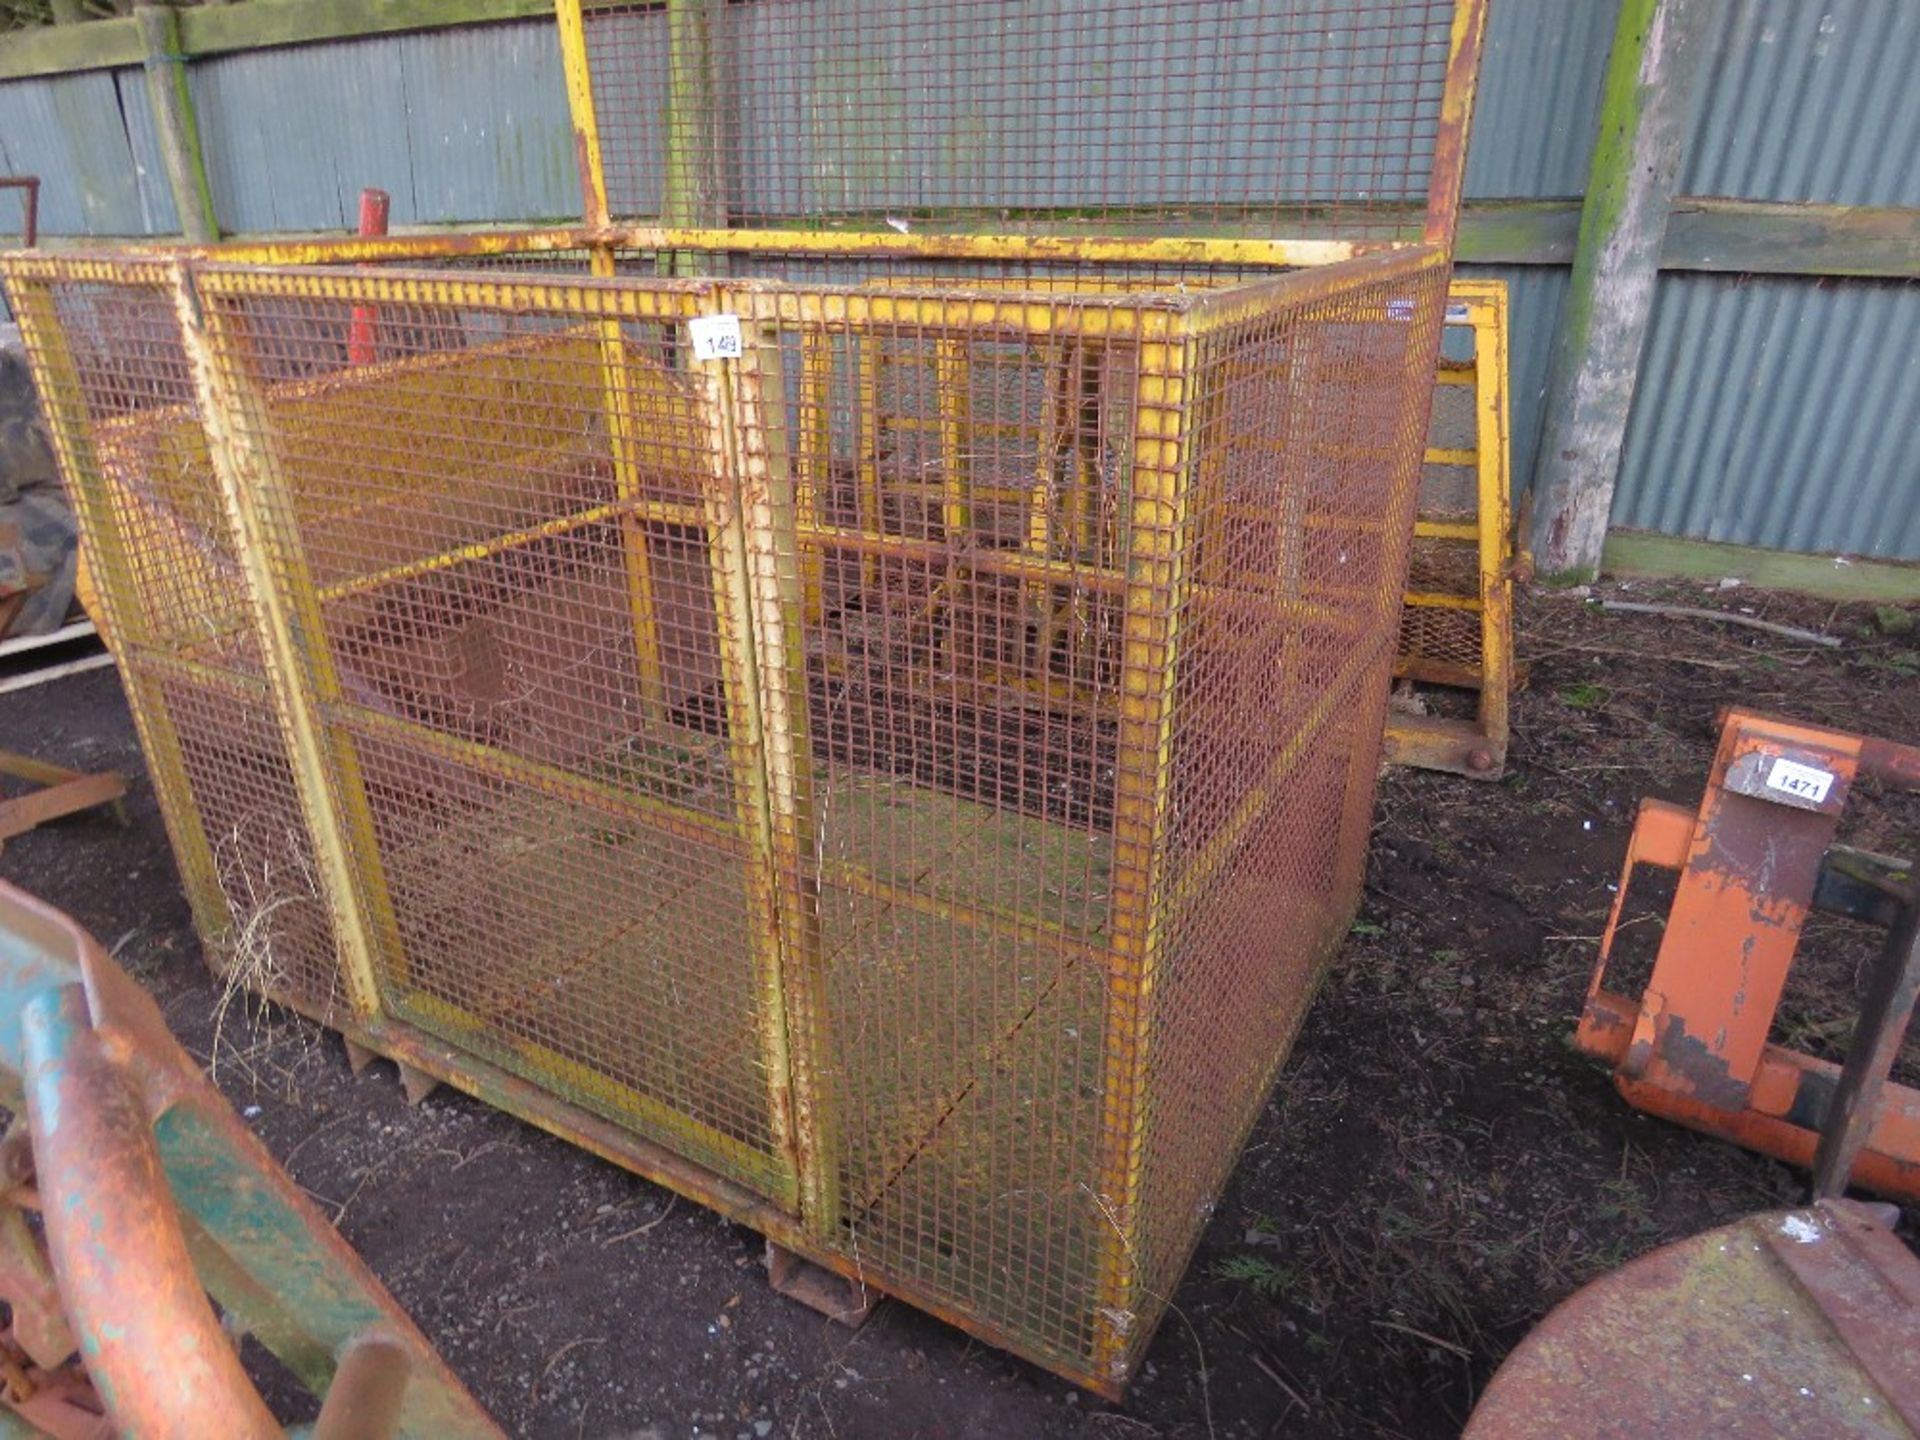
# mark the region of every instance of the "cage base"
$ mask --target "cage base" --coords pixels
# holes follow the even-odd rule
[[[777,1249],[820,1277],[836,1276],[855,1293],[866,1292],[870,1307],[890,1295],[997,1349],[1004,1350],[1116,1404],[1124,1398],[1127,1382],[1064,1363],[1061,1356],[938,1303],[868,1262],[858,1266],[817,1244],[794,1217],[773,1202],[711,1170],[482,1059],[454,1047],[405,1021],[384,1017],[366,1025],[343,1023],[341,1018],[280,997],[279,1002],[342,1039],[356,1074],[373,1058],[382,1058],[471,1096],[761,1235],[771,1250]]]
[[[864,1324],[882,1297],[878,1292],[859,1279],[848,1277],[813,1263],[794,1251],[768,1239],[765,1260],[770,1287],[777,1293],[807,1306],[851,1330],[857,1330]]]
[[[1384,734],[1382,758],[1385,763],[1443,771],[1481,780],[1498,780],[1504,775],[1507,745],[1504,739],[1489,736],[1476,721],[1396,713],[1390,713]]]

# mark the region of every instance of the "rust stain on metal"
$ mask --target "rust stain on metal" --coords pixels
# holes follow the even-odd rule
[[[1920,1354],[1911,1341],[1920,1325],[1920,1264],[1868,1206],[1831,1200],[1805,1210],[1764,1213],[1664,1247],[1586,1286],[1548,1315],[1501,1366],[1468,1422],[1466,1440],[1531,1440],[1535,1436],[1592,1433],[1596,1414],[1624,1434],[1886,1437],[1920,1430]]]
[[[1749,1086],[1731,1076],[1726,1060],[1705,1042],[1689,1034],[1683,1017],[1667,1013],[1657,1028],[1656,1050],[1663,1064],[1679,1081],[1687,1094],[1704,1104],[1724,1108],[1737,1108],[1746,1102]],[[1635,1068],[1638,1073],[1646,1073],[1648,1057],[1643,1056]]]
[[[16,189],[23,193],[23,207],[21,241],[23,248],[31,249],[37,245],[38,231],[38,206],[40,179],[36,176],[0,176],[0,189]]]

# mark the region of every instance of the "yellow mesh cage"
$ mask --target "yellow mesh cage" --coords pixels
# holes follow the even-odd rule
[[[1419,487],[1479,9],[1471,3],[1132,5],[1133,37],[1068,3],[1041,47],[1004,4],[747,3],[559,11],[590,198],[585,230],[144,256],[7,256],[4,266],[196,919],[219,965],[249,985],[719,1207],[814,1262],[896,1294],[1110,1395],[1131,1376],[1357,901]],[[1271,81],[1176,237],[1171,179],[1225,133],[1213,100],[1176,116],[1140,79],[1158,67],[1191,80]],[[1154,121],[1138,174],[1084,158],[1092,136],[1139,112]],[[853,229],[766,229],[832,211]],[[701,56],[696,105],[672,57]],[[1346,236],[1302,249],[1278,227]]]

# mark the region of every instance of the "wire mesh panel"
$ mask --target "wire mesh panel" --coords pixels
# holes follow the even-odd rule
[[[1420,232],[1433,176],[1456,5],[1453,0],[908,0],[674,0],[661,4],[588,4],[583,8],[586,57],[610,214],[693,227],[852,223],[864,228],[1224,235],[1324,234],[1350,238]]]
[[[784,598],[785,706],[793,747],[773,782],[791,793],[789,903],[812,918],[803,968],[788,972],[797,1045],[819,1059],[807,1098],[831,1114],[831,1203],[821,1233],[874,1276],[1070,1372],[1120,1384],[1137,1359],[1354,902],[1395,629],[1444,266],[1429,251],[1374,263],[1352,276],[1300,275],[1204,297],[1034,292],[960,301],[935,290],[746,294],[753,389],[782,399],[748,413],[782,432],[767,444],[767,573]]]
[[[1137,1216],[1111,1303],[1121,1310],[1109,1363],[1120,1368],[1138,1352],[1135,1328],[1162,1308],[1314,994],[1321,968],[1344,936],[1357,903],[1398,617],[1395,583],[1404,570],[1446,271],[1432,256],[1410,256],[1274,281],[1268,306],[1223,295],[1194,350],[1190,496],[1179,536],[1191,579],[1173,594],[1166,623],[1175,669],[1160,721],[1155,812],[1162,871],[1142,967],[1144,1053],[1133,1059],[1138,1111],[1125,1182]]]
[[[764,1004],[775,976],[770,891],[756,851],[758,736],[725,517],[712,504],[723,453],[706,381],[674,361],[702,291],[663,283],[618,294],[548,283],[535,298],[504,285],[415,275],[356,278],[320,298],[303,278],[211,269],[199,280],[208,338],[238,462],[249,471],[274,584],[300,623],[294,647],[327,742],[334,808],[374,935],[375,980],[394,1013],[663,1141],[743,1183],[784,1196],[792,1175],[777,1138],[778,1019]],[[355,335],[366,337],[367,363],[352,363]]]
[[[784,707],[795,728],[792,899],[818,917],[794,1010],[815,1034],[817,1100],[832,1113],[831,1206],[821,1226],[829,1242],[896,1286],[1072,1369],[1088,1364],[1105,1234],[1095,1199],[1102,1144],[1103,1029],[1115,884],[1114,807],[1127,538],[1126,498],[1148,332],[1179,323],[1167,300],[1137,295],[1089,305],[1043,293],[958,301],[935,289],[888,286],[875,291],[741,296],[757,328],[759,380],[785,403],[759,413],[783,429],[790,523],[767,538],[774,575],[790,575]]]
[[[234,983],[326,1017],[340,1000],[331,914],[284,749],[247,602],[247,594],[199,411],[167,275],[162,266],[123,263],[13,279],[12,295],[76,513],[104,629],[115,636],[128,694],[194,911],[216,970]]]

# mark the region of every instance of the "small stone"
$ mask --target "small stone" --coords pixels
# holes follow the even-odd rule
[[[755,1421],[752,1428],[755,1435],[759,1437],[769,1436],[773,1428],[773,1420],[764,1418]]]

